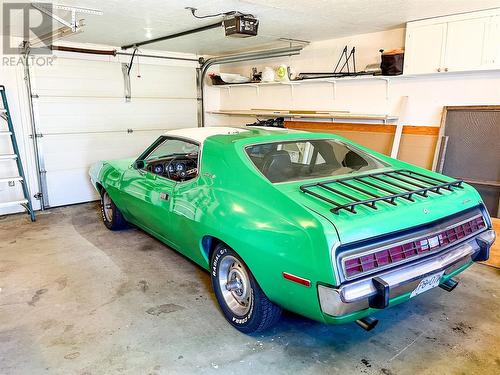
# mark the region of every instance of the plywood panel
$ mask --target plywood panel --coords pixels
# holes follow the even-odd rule
[[[398,155],[398,159],[424,168],[431,169],[434,155],[434,151],[437,143],[438,137],[433,135],[423,135],[403,134],[401,141]]]
[[[386,133],[391,134],[395,134],[395,125],[384,125],[370,124],[342,122],[327,123],[325,122],[301,121],[285,121],[285,127],[292,129],[300,129],[312,131],[336,131],[341,130],[363,132]],[[424,126],[404,125],[403,134],[420,135],[438,136],[439,132],[439,127],[431,126]]]
[[[297,122],[285,122],[286,127],[290,128],[310,131],[331,133],[339,135],[383,154],[390,155],[395,127],[391,125],[358,124],[342,123],[302,122]],[[414,126],[406,125],[403,129],[403,133],[399,150],[398,159],[429,169],[431,168],[438,137],[439,127]]]
[[[496,268],[500,268],[500,219],[494,218],[492,219],[493,225],[493,227],[496,233],[497,238],[491,249],[490,253],[490,257],[488,261],[484,262],[485,264],[496,267]]]
[[[334,132],[331,132],[346,138],[361,145],[369,148],[373,150],[384,154],[389,156],[392,145],[392,135],[381,133],[355,132],[353,131],[338,131]]]

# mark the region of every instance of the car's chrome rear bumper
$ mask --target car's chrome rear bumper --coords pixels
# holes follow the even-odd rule
[[[412,291],[416,288],[422,279],[433,274],[444,271],[444,277],[473,261],[488,259],[489,250],[495,239],[495,231],[487,230],[478,235],[441,253],[423,259],[416,262],[400,266],[394,269],[385,271],[375,275],[346,283],[336,288],[320,285],[318,287],[318,293],[322,312],[332,316],[340,316],[380,305],[381,300],[387,301]]]

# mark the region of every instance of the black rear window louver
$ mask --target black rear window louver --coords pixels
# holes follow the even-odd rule
[[[428,198],[428,193],[442,194],[441,190],[453,191],[454,187],[462,189],[463,180],[446,181],[408,170],[393,170],[395,171],[382,172],[330,180],[314,183],[305,184],[300,186],[302,192],[311,195],[332,205],[331,212],[337,214],[343,209],[356,215],[356,206],[363,205],[375,210],[377,209],[377,203],[382,202],[396,206],[398,198],[414,203],[414,195]],[[334,200],[335,196],[340,197],[341,202]],[[373,192],[382,190],[383,194]]]

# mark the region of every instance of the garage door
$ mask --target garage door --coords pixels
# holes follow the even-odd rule
[[[141,59],[131,72],[132,101],[126,102],[124,98],[124,83],[121,64],[117,59],[107,60],[86,60],[59,56],[52,67],[33,67],[31,72],[34,98],[35,123],[40,136],[38,140],[45,184],[43,188],[45,205],[50,207],[89,201],[98,198],[89,181],[88,170],[91,164],[99,160],[124,158],[136,156],[156,138],[166,130],[175,128],[192,127],[197,125],[196,72],[194,63],[152,59],[147,64]]]

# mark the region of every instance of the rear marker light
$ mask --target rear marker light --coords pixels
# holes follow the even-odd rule
[[[344,260],[344,268],[347,277],[351,277],[357,274],[366,272],[388,264],[397,263],[405,259],[408,259],[421,254],[434,252],[438,250],[442,247],[459,240],[474,233],[481,229],[487,227],[482,217],[479,217],[456,226],[431,237],[428,237],[406,243],[386,249]],[[307,280],[288,274],[289,276],[309,282]],[[289,278],[283,273],[284,277],[290,280],[300,283],[300,282]]]
[[[283,277],[286,279],[299,284],[300,284],[310,288],[311,284],[310,280],[305,279],[286,272],[283,272]]]

